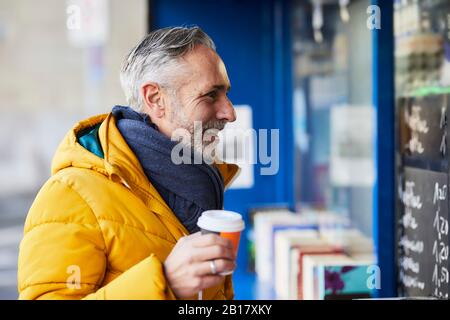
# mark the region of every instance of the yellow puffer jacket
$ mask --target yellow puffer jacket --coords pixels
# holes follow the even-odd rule
[[[176,299],[166,281],[162,264],[180,237],[187,235],[187,231],[148,180],[141,166],[116,127],[114,117],[109,114],[90,118],[75,125],[60,144],[52,163],[52,175],[39,192],[28,214],[24,229],[24,237],[21,242],[18,263],[18,288],[21,299]],[[77,133],[99,124],[98,138],[103,150],[104,159],[90,152],[77,142]],[[222,284],[203,291],[203,299],[234,299],[231,276],[227,276]],[[217,164],[227,187],[240,168],[231,164]]]

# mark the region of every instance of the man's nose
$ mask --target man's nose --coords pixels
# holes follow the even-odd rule
[[[218,120],[225,120],[229,122],[234,122],[236,119],[236,115],[235,110],[231,102],[227,97],[226,101],[222,102],[220,106],[217,114],[216,117]]]

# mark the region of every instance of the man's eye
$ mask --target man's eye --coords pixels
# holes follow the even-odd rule
[[[217,91],[213,91],[209,93],[208,92],[207,96],[214,99],[217,97]]]

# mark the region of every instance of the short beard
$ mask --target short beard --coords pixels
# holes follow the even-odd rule
[[[217,136],[219,131],[223,130],[226,124],[226,120],[211,120],[199,126],[195,126],[195,123],[190,121],[186,115],[182,105],[175,94],[173,94],[173,99],[174,103],[172,103],[169,118],[175,130],[178,129],[184,129],[189,133],[190,137],[187,139],[183,139],[183,141],[191,141],[187,145],[191,148],[192,152],[197,153],[203,156],[207,162],[212,162],[215,155],[215,148],[209,152],[205,152],[205,149],[218,138]],[[208,131],[206,135],[204,133]]]

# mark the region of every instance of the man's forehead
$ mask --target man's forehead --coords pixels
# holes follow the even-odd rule
[[[231,85],[227,75],[209,71],[202,70],[198,70],[194,76],[190,78],[190,83],[195,89],[198,93],[205,93],[213,90],[226,91],[230,91]]]
[[[193,52],[184,59],[185,74],[184,79],[187,85],[193,87],[200,92],[207,91],[215,89],[228,91],[230,88],[230,83],[225,66],[221,58],[214,52],[208,49],[203,48]]]
[[[228,91],[232,88],[231,87],[229,82],[219,82],[215,83],[208,83],[204,84],[201,88],[198,88],[202,90],[200,91],[209,91],[213,90],[222,91]]]

